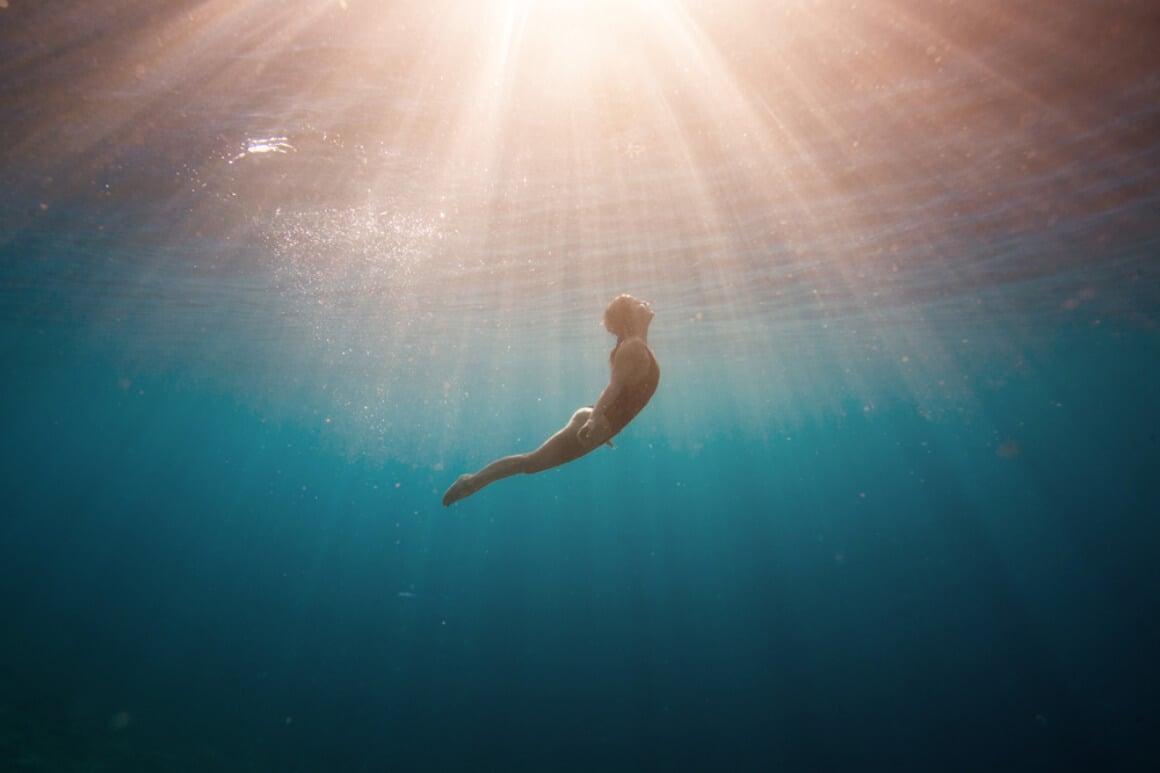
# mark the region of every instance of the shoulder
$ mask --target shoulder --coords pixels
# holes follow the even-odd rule
[[[652,354],[644,340],[638,337],[626,339],[620,343],[614,353],[612,360],[612,366],[614,370],[624,371],[626,375],[645,374],[651,368]]]
[[[642,338],[638,337],[628,338],[619,343],[615,351],[615,359],[626,358],[634,359],[639,358],[648,358],[650,354],[650,349]]]

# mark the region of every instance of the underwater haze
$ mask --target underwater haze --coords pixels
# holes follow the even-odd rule
[[[1149,0],[882,0],[397,0],[0,1],[0,771],[925,771],[1160,770],[1160,55],[1160,14]],[[599,324],[605,304],[622,292],[650,301],[660,389],[610,447],[545,473],[502,480],[445,509],[440,496],[460,474],[537,445],[601,393],[614,340]]]

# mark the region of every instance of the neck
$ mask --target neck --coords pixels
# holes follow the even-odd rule
[[[647,343],[647,329],[643,330],[635,330],[617,337],[617,345],[618,345],[631,338],[639,338],[643,340]]]

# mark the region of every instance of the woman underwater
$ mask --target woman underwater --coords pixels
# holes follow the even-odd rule
[[[572,461],[611,441],[646,405],[656,390],[660,374],[657,362],[647,343],[648,328],[654,314],[648,303],[627,295],[620,295],[607,306],[603,319],[604,328],[618,339],[610,355],[610,380],[593,407],[582,407],[574,413],[565,427],[553,435],[533,452],[504,457],[490,463],[476,473],[461,475],[443,496],[442,502],[446,506],[471,495],[493,482],[513,475],[537,473]]]

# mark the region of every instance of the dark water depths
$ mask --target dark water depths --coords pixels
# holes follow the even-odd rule
[[[115,2],[101,6],[8,0],[0,19],[0,771],[1150,769],[1158,763],[1160,412],[1160,65],[1154,52],[1160,19],[1150,3],[692,2]],[[649,299],[657,313],[649,338],[664,374],[657,396],[615,444],[562,469],[502,482],[447,510],[438,498],[459,473],[537,444],[601,391],[612,341],[598,325],[603,306],[620,291]]]

